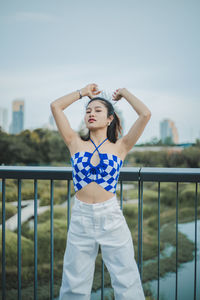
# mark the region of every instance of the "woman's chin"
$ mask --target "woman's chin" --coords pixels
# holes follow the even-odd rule
[[[100,126],[94,123],[89,124],[87,126],[88,130],[93,131],[91,130],[95,131],[93,130],[98,130],[104,128],[103,126]]]
[[[97,128],[96,124],[90,123],[92,124],[90,124],[86,127],[90,130],[96,128]]]
[[[87,127],[89,131],[95,131],[100,129],[100,128],[94,125],[93,126],[89,126]]]

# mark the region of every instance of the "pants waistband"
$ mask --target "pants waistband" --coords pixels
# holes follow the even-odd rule
[[[119,206],[116,195],[113,196],[113,197],[105,201],[96,203],[87,203],[80,200],[75,196],[74,197],[74,206],[77,207],[84,209],[84,211],[88,210],[86,211],[100,210],[115,206],[115,205]]]

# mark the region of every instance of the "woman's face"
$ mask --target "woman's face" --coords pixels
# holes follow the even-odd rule
[[[97,100],[93,101],[88,105],[86,109],[85,118],[84,118],[86,126],[89,130],[94,129],[107,127],[109,122],[112,120],[113,116],[111,116],[107,117],[107,110],[106,106],[100,101]]]

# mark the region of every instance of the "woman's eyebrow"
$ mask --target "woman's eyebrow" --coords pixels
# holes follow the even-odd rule
[[[103,108],[100,106],[96,106],[93,108]],[[90,109],[91,110],[90,106],[89,108],[85,109],[88,110]]]

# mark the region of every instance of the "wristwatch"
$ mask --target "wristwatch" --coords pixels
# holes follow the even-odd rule
[[[81,93],[81,90],[77,90],[77,93],[78,91],[80,95],[80,99],[83,97]]]

